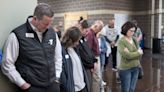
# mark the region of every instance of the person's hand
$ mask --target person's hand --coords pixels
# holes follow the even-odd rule
[[[138,52],[142,55],[143,54],[143,50],[140,48],[139,47]]]
[[[58,83],[60,83],[60,78],[56,78],[55,82]]]
[[[130,51],[126,48],[124,48],[125,53],[126,52],[128,52]]]
[[[92,69],[91,70],[92,73],[96,73],[96,71],[98,67],[98,63],[94,63],[94,68]]]
[[[114,42],[116,41],[112,41],[111,43],[111,47],[114,47],[116,43]]]
[[[31,84],[27,83],[24,83],[21,87],[22,90],[28,90],[26,89],[30,88]]]

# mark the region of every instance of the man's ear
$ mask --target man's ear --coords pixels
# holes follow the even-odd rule
[[[96,24],[95,23],[94,28],[97,28],[99,26]]]
[[[37,18],[36,15],[35,17],[34,15],[33,18],[36,22]]]

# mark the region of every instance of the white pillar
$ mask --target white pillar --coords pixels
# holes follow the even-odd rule
[[[151,10],[151,45],[150,45],[152,49],[152,44],[153,40],[152,39],[154,36],[154,26],[155,22],[154,24],[155,20],[154,22],[155,14],[154,16],[155,12],[155,0],[152,0],[152,4],[151,7],[152,5]]]
[[[159,23],[158,28],[158,38],[161,38],[162,34],[162,0],[159,0],[159,20],[158,20],[159,22],[158,25]]]

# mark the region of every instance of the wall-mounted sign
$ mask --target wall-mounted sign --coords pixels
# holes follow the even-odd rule
[[[64,16],[65,25],[65,29],[66,29],[77,24],[79,19],[81,18],[79,17],[84,17],[82,18],[87,19],[88,14],[85,12],[69,12],[71,13],[66,13]]]

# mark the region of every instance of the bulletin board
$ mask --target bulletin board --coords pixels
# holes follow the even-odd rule
[[[64,24],[65,27],[64,28],[66,29],[72,26],[77,24],[79,19],[81,18],[79,17],[83,17],[85,19],[89,18],[88,17],[88,16],[87,12],[73,12],[71,13],[65,13],[64,18],[65,24],[64,22],[65,26]]]

